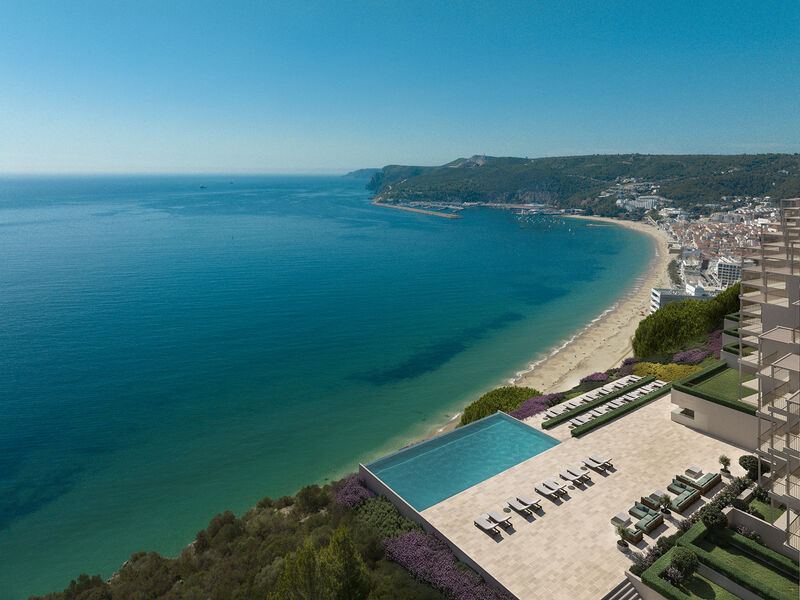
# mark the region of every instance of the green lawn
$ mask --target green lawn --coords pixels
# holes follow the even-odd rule
[[[680,590],[687,595],[692,598],[724,600],[738,600],[738,596],[732,594],[726,590],[696,573],[694,573],[679,586]]]
[[[711,395],[718,396],[730,400],[739,400],[739,374],[738,370],[728,368],[692,386],[693,388]],[[744,396],[750,396],[754,391],[746,387]],[[745,382],[753,379],[753,376],[747,375],[744,379]]]
[[[704,550],[708,552],[718,560],[726,562],[734,569],[748,573],[751,577],[768,585],[777,592],[790,598],[800,598],[800,585],[791,578],[753,558],[732,545],[718,545],[703,539],[698,545]]]
[[[750,506],[754,507],[758,512],[760,517],[765,521],[774,523],[785,511],[785,508],[776,508],[773,515],[774,519],[770,520],[770,504],[762,502],[754,498],[750,502]]]

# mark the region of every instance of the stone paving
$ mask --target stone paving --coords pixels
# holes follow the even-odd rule
[[[669,414],[673,407],[669,394],[579,438],[569,438],[568,429],[559,427],[555,435],[562,443],[500,474],[423,511],[425,518],[495,579],[522,600],[543,598],[570,600],[582,598],[600,598],[624,578],[623,570],[630,565],[630,558],[616,548],[616,533],[610,520],[615,514],[627,512],[634,502],[656,490],[665,490],[675,475],[696,464],[705,472],[719,471],[718,457],[724,453],[732,459],[732,476],[743,475],[737,460],[745,451],[729,444],[703,435],[672,421]],[[513,526],[494,538],[478,529],[473,523],[474,517],[493,509],[501,509],[503,501],[520,493],[539,498],[533,486],[555,476],[567,466],[577,467],[589,453],[613,458],[614,469],[605,474],[590,471],[593,482],[579,487],[568,486],[566,499],[552,501],[542,496],[542,510],[527,519],[507,508]],[[681,515],[674,512],[638,545],[639,550],[645,549],[660,536],[674,532],[677,521],[695,510],[721,488],[720,484]]]

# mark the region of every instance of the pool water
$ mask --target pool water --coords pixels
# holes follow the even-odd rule
[[[422,511],[440,502],[528,459],[558,444],[557,440],[502,413],[496,413],[479,421],[381,458],[364,466],[418,511]]]

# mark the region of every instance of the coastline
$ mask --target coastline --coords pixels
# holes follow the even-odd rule
[[[656,253],[642,274],[618,301],[580,329],[558,347],[550,349],[544,357],[539,357],[529,362],[527,368],[517,373],[515,377],[507,382],[511,385],[533,387],[545,394],[571,388],[579,383],[581,377],[594,372],[603,371],[616,366],[632,353],[632,340],[640,320],[649,314],[651,287],[669,287],[669,277],[667,269],[670,259],[667,233],[648,224],[605,217],[570,215],[562,215],[566,218],[600,222],[608,225],[625,227],[647,234],[655,244]],[[456,428],[461,415],[460,411],[445,423],[432,428],[423,439],[428,439]],[[603,353],[597,352],[597,348],[603,348]]]

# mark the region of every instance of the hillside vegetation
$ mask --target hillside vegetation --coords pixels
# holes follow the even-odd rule
[[[598,199],[597,195],[620,179],[632,177],[661,185],[660,194],[675,201],[676,207],[693,208],[708,203],[718,203],[721,196],[770,196],[774,198],[800,197],[800,155],[776,154],[750,155],[630,155],[599,155],[529,159],[525,158],[475,156],[434,167],[389,165],[374,174],[367,187],[386,202],[429,201],[512,203],[538,202],[552,203],[565,208],[582,208],[598,214],[617,212],[612,198]]]

